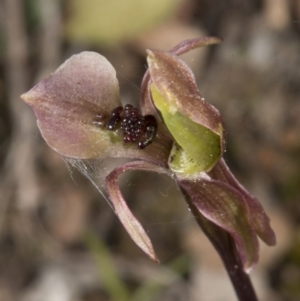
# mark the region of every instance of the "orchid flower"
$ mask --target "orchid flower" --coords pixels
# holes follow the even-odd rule
[[[218,110],[206,102],[199,92],[191,69],[177,56],[197,47],[221,43],[219,38],[212,37],[186,40],[167,52],[155,50],[148,50],[148,68],[142,83],[142,98],[140,104],[140,111],[130,106],[123,108],[120,99],[118,82],[114,68],[103,56],[94,52],[83,52],[70,58],[48,77],[40,82],[28,92],[20,97],[34,109],[41,134],[50,147],[65,157],[82,159],[114,157],[130,158],[132,161],[117,167],[106,178],[105,185],[114,211],[135,243],[154,261],[158,260],[151,242],[146,232],[130,210],[122,195],[118,182],[119,175],[127,171],[138,170],[154,172],[171,176],[181,190],[198,223],[220,254],[235,286],[235,282],[242,281],[257,263],[259,250],[258,237],[269,245],[275,245],[275,235],[270,226],[270,222],[261,205],[236,179],[230,171],[223,158],[225,147],[225,132],[224,123]],[[236,288],[238,295],[243,296],[242,288]]]

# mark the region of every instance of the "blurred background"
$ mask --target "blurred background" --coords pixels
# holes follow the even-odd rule
[[[225,39],[221,45],[194,50],[183,57],[195,73],[202,96],[220,110],[228,129],[226,160],[234,173],[250,192],[258,197],[270,217],[278,239],[278,246],[270,248],[261,243],[260,261],[251,276],[260,301],[300,301],[300,0],[59,0],[0,0],[0,300],[7,301],[150,301],[169,300],[202,301],[236,300],[231,284],[216,253],[198,228],[171,179],[147,173],[130,173],[120,181],[126,200],[147,231],[162,262],[158,265],[150,261],[134,244],[106,202],[88,180],[68,164],[43,141],[36,126],[36,119],[31,109],[20,100],[20,95],[52,72],[71,55],[86,50],[96,51],[107,57],[117,71],[123,103],[139,103],[141,78],[146,69],[145,48],[168,50],[184,39],[213,35]],[[100,176],[102,164],[96,162],[94,166]]]

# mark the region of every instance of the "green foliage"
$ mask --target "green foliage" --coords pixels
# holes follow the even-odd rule
[[[132,297],[131,301],[152,300],[156,300],[155,299],[159,294],[161,294],[162,290],[165,289],[167,283],[162,284],[162,283],[158,281],[156,275],[154,275],[148,280],[143,283],[134,293]],[[178,278],[182,275],[188,272],[189,266],[188,258],[185,256],[180,256],[172,261],[169,265],[170,269],[176,273],[173,274],[177,275],[177,279]],[[169,282],[177,280],[172,278],[171,278]]]
[[[104,287],[111,300],[118,301],[129,301],[153,300],[170,284],[181,277],[181,275],[186,274],[189,269],[189,263],[186,256],[180,256],[173,260],[168,266],[173,276],[168,279],[163,279],[166,281],[161,281],[160,277],[156,273],[143,282],[135,291],[131,293],[124,282],[120,277],[116,269],[113,261],[113,257],[102,239],[90,230],[85,237],[85,241],[87,246],[93,255],[95,259],[100,276]]]
[[[67,23],[66,30],[67,37],[71,40],[81,42],[105,45],[111,45],[123,40],[129,39],[141,33],[158,24],[163,20],[172,15],[182,0],[166,0],[162,1],[158,0],[128,0],[124,1],[116,0],[88,0],[72,0],[70,3],[70,17]]]
[[[26,7],[24,7],[26,15],[26,20],[28,28],[30,32],[34,31],[38,29],[40,24],[40,18],[41,18],[39,10],[39,1],[37,0],[26,0],[24,6]]]
[[[91,231],[85,236],[85,241],[88,247],[92,253],[96,262],[97,266],[102,282],[102,283],[105,288],[108,295],[110,296],[111,300],[118,301],[130,301],[129,292],[126,286],[119,276],[116,270],[114,265],[112,256],[109,250],[103,241]]]

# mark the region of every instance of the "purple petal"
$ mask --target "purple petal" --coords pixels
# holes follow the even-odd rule
[[[153,103],[151,96],[150,88],[152,83],[150,75],[149,70],[147,70],[143,77],[141,89],[142,89],[142,97],[140,102],[141,112],[145,115],[154,115],[158,122],[158,135],[160,135],[165,139],[170,141],[172,140],[172,136],[165,125],[161,120],[161,116],[158,113],[156,108]]]
[[[151,80],[150,73],[148,69],[145,73],[143,78],[141,87],[142,91],[142,95],[140,103],[141,110],[144,115],[148,114],[153,115],[157,117],[158,116],[157,111],[152,101],[151,97],[150,86],[152,81]]]
[[[141,150],[134,144],[123,144],[123,138],[115,131],[110,131],[103,127],[97,125],[98,114],[108,117],[112,110],[121,105],[119,98],[119,88],[114,68],[103,56],[94,52],[83,52],[70,58],[49,77],[43,80],[28,92],[20,97],[32,107],[37,117],[40,130],[43,137],[52,148],[61,154],[70,157],[81,158],[123,157],[149,160],[166,166],[171,144],[158,137],[147,149]]]
[[[155,253],[151,242],[148,236],[145,231],[141,225],[132,213],[128,207],[126,202],[123,197],[119,187],[118,180],[118,176],[122,173],[128,171],[137,170],[150,171],[165,174],[170,174],[170,172],[166,169],[157,165],[148,162],[142,161],[134,161],[136,162],[131,162],[118,167],[109,174],[106,179],[106,186],[112,203],[114,207],[116,213],[128,233],[137,245],[153,260],[157,262],[159,261]]]
[[[241,194],[227,184],[222,182],[209,179],[209,177],[205,176],[200,179],[194,180],[179,180],[179,184],[187,193],[203,216],[226,231],[231,234],[234,239],[246,272],[250,271],[258,261],[258,251],[259,249],[258,242],[255,231],[252,227],[252,217],[246,202]]]
[[[240,283],[240,285],[244,285],[248,277],[245,273],[243,264],[240,257],[234,240],[232,236],[221,228],[207,219],[200,213],[198,209],[195,205],[190,198],[186,198],[186,200],[192,213],[194,214],[196,221],[213,245],[223,261],[224,264],[231,279],[235,282]]]
[[[194,49],[205,46],[211,45],[218,44],[222,42],[222,39],[215,37],[205,37],[203,38],[198,38],[185,40],[180,43],[172,48],[169,52],[173,54],[178,56]],[[145,115],[147,114],[156,115],[156,110],[154,106],[150,96],[150,87],[151,81],[150,77],[149,70],[147,70],[144,76],[142,83],[142,91],[141,108]]]
[[[180,55],[187,52],[200,47],[212,45],[221,43],[222,41],[222,39],[215,37],[205,37],[203,38],[198,38],[185,40],[183,41],[179,44],[172,48],[169,52],[170,52],[176,55]]]
[[[267,244],[271,246],[276,244],[276,238],[275,234],[270,225],[270,220],[259,201],[248,192],[237,180],[231,172],[223,159],[222,158],[209,174],[215,179],[226,183],[235,188],[243,197],[246,201],[251,213],[252,217],[253,226],[258,236]]]
[[[215,37],[205,37],[203,38],[198,38],[185,40],[173,47],[169,52],[173,54],[178,56],[192,50],[200,47],[212,45],[221,43],[222,39]],[[152,102],[150,102],[150,88],[149,88],[151,81],[150,77],[149,70],[147,70],[144,76],[142,83],[142,96],[141,105],[144,110],[147,114],[150,114],[154,115],[155,109],[155,108]]]
[[[92,52],[84,52],[73,56],[62,65],[49,77],[43,80],[29,91],[20,97],[33,108],[38,120],[38,125],[42,135],[48,144],[58,152],[69,157],[86,158],[91,158],[100,156],[110,143],[110,138],[108,134],[104,135],[93,123],[97,114],[101,114],[108,115],[115,107],[120,105],[119,94],[119,89],[115,71],[111,64],[100,54]]]

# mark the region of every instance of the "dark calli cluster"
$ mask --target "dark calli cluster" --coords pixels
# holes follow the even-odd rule
[[[138,109],[129,104],[124,107],[120,106],[116,108],[111,112],[111,116],[108,121],[106,125],[107,129],[112,130],[119,129],[125,143],[136,143],[140,149],[144,149],[152,142],[156,135],[157,127],[157,121],[153,115],[149,115],[141,116]]]

